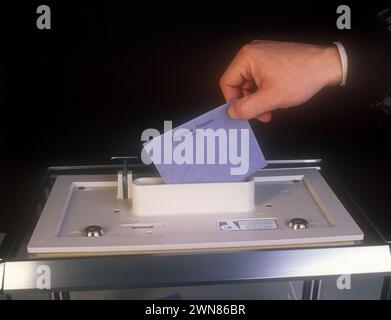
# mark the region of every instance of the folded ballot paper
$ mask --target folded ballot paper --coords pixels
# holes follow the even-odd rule
[[[206,113],[180,126],[173,129],[171,122],[165,121],[164,126],[165,132],[160,135],[156,134],[157,130],[152,129],[147,141],[144,145],[142,156],[144,162],[153,162],[165,182],[175,184],[186,183],[231,182],[243,181],[247,177],[267,165],[264,157],[248,121],[244,120],[234,120],[229,117],[227,111],[229,105],[225,104]]]

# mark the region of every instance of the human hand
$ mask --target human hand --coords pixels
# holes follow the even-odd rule
[[[226,100],[232,102],[228,110],[230,117],[236,119],[248,119],[255,118],[263,122],[269,122],[272,117],[272,110],[296,106],[307,101],[324,87],[340,84],[343,76],[342,67],[338,50],[336,46],[322,46],[307,44],[271,41],[256,41],[243,47],[237,54],[223,75],[220,80],[220,86]]]

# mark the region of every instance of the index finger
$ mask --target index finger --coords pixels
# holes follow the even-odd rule
[[[228,101],[242,97],[242,87],[248,80],[245,76],[243,69],[237,55],[230,64],[220,79],[220,87],[225,98],[227,102]]]

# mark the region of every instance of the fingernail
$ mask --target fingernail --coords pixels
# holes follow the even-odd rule
[[[231,104],[228,109],[228,115],[233,119],[238,119],[238,118],[234,109],[235,105],[233,104]]]

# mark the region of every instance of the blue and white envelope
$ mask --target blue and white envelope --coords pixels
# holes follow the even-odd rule
[[[229,105],[225,104],[206,113],[180,126],[170,130],[170,122],[165,122],[166,131],[161,135],[153,138],[144,144],[144,153],[145,159],[150,158],[166,183],[195,183],[218,182],[235,182],[242,181],[250,175],[266,166],[266,162],[248,120],[234,120],[229,117],[227,111]]]

